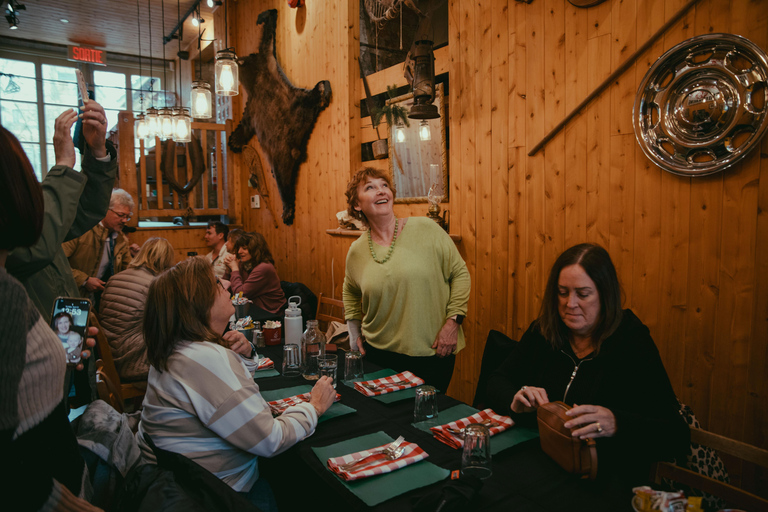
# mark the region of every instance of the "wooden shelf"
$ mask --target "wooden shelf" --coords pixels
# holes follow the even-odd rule
[[[333,229],[327,229],[326,233],[333,236],[359,237],[365,231],[344,229],[338,228]],[[461,235],[448,233],[449,235],[454,242],[457,243],[461,242]]]

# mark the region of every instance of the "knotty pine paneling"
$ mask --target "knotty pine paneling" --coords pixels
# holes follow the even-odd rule
[[[577,9],[564,0],[494,1],[448,0],[449,46],[441,52],[437,67],[448,71],[450,84],[448,103],[451,232],[462,236],[458,246],[469,267],[473,284],[465,330],[468,346],[458,357],[455,377],[448,393],[471,403],[488,330],[497,327],[518,340],[538,312],[547,272],[562,249],[584,241],[600,243],[610,251],[622,280],[625,306],[634,309],[650,328],[678,396],[693,407],[705,428],[764,447],[768,446],[768,199],[768,143],[728,172],[695,180],[667,174],[647,160],[635,141],[630,118],[637,87],[648,68],[665,50],[694,35],[716,32],[738,32],[766,48],[768,41],[767,0],[704,0],[661,38],[539,153],[529,158],[528,151],[577,104],[684,5],[686,0],[610,0],[589,9]],[[311,3],[295,11],[281,1],[242,0],[230,3],[238,54],[255,51],[254,20],[266,8],[279,9],[277,55],[289,79],[297,86],[312,87],[320,79],[330,79],[334,91],[331,106],[321,114],[309,142],[308,159],[299,172],[295,225],[274,227],[268,210],[242,210],[245,228],[263,231],[272,247],[282,279],[303,281],[315,291],[340,298],[346,252],[353,238],[325,235],[325,230],[336,226],[335,213],[343,208],[347,177],[360,166],[359,143],[372,137],[368,119],[359,119],[360,83],[357,65],[357,1]],[[403,75],[400,66],[370,77],[371,83],[389,83]],[[425,214],[426,205],[396,205],[398,216]],[[282,208],[273,179],[267,179],[276,212]],[[246,184],[247,172],[238,156],[234,161]],[[245,206],[252,190],[239,190]],[[234,109],[238,122],[243,103]]]

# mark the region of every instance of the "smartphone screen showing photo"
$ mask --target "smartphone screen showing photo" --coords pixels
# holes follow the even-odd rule
[[[52,317],[51,326],[61,341],[66,354],[68,364],[76,364],[80,362],[83,343],[86,337],[88,318],[91,306],[90,301],[82,298],[58,297],[55,302]]]

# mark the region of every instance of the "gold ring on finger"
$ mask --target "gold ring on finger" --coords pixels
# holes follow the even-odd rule
[[[598,433],[602,433],[603,430],[599,422],[595,422],[596,428],[597,426],[596,432]]]

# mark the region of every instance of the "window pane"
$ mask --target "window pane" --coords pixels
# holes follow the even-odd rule
[[[41,162],[40,145],[36,143],[21,143],[22,146],[33,167],[38,178],[38,180],[42,180],[41,166]]]
[[[140,96],[143,95],[143,111],[151,106],[160,107],[159,101],[162,95],[158,94],[157,91],[160,91],[162,82],[159,77],[150,78],[149,76],[141,75],[131,75],[132,103],[133,110],[142,110],[142,105]],[[156,92],[150,93],[150,88]]]
[[[0,103],[0,117],[3,126],[16,136],[22,142],[39,142],[39,128],[37,104],[2,100]]]
[[[43,64],[42,69],[43,79],[43,94],[45,103],[54,103],[64,105],[77,106],[78,102],[78,97],[75,70],[75,68],[71,67],[58,66]]]
[[[126,109],[125,75],[120,73],[101,71],[94,71],[95,93],[95,99],[106,109],[108,108],[122,110]]]
[[[119,114],[120,110],[105,110],[107,121],[107,132],[117,127]]]
[[[45,127],[45,132],[44,136],[47,143],[51,143],[52,142],[55,129],[55,119],[66,110],[66,108],[58,105],[45,105],[44,109]],[[75,124],[72,125],[71,134],[74,135]]]
[[[49,167],[53,167],[56,163],[55,154],[54,148],[52,144],[46,144],[47,160]],[[82,158],[80,153],[77,149],[75,152],[75,165],[73,169],[77,171],[81,171],[81,166]]]
[[[0,76],[0,98],[21,101],[26,101],[37,102],[36,72],[34,63],[0,58],[0,72],[5,73],[5,75]]]

